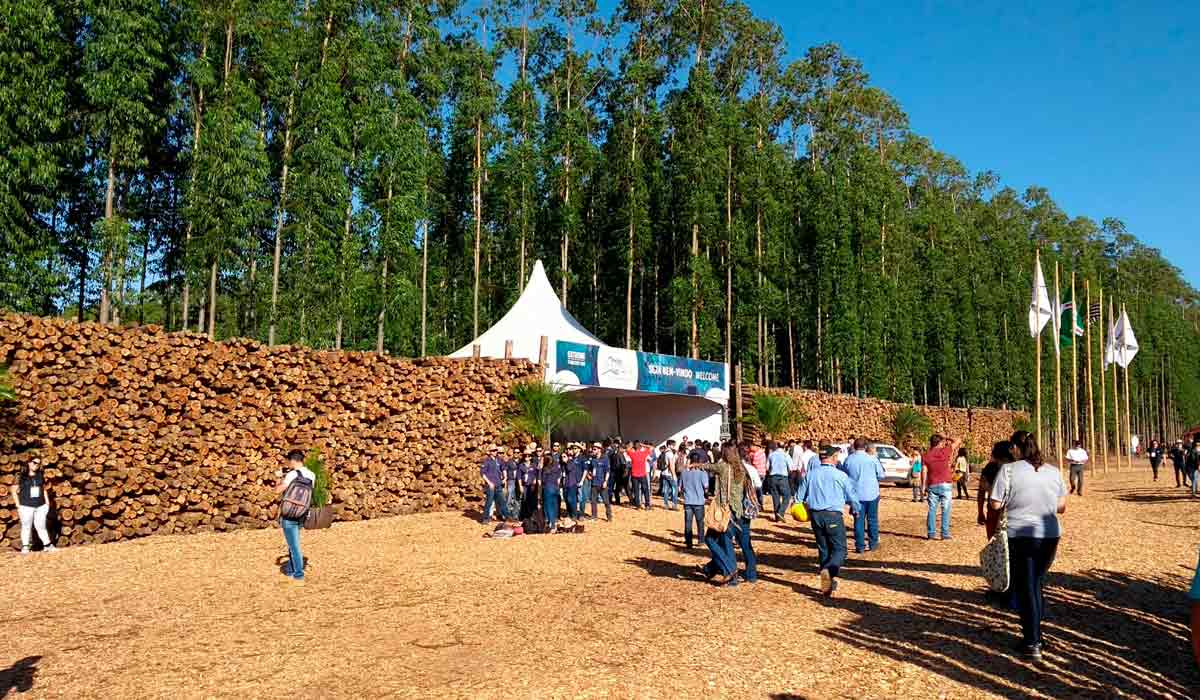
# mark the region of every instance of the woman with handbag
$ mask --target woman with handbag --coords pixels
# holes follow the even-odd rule
[[[712,555],[712,559],[701,568],[701,573],[705,581],[710,581],[719,576],[716,583],[720,585],[732,586],[737,584],[737,569],[732,540],[733,501],[731,483],[735,474],[742,474],[744,470],[735,449],[731,458],[727,449],[715,464],[694,463],[694,466],[710,473],[714,487],[713,501],[704,509],[705,531],[704,540]]]
[[[1011,585],[1018,603],[1023,635],[1018,651],[1031,660],[1040,661],[1042,641],[1041,626],[1044,610],[1043,588],[1046,575],[1054,560],[1061,533],[1058,516],[1066,511],[1067,492],[1058,469],[1044,462],[1036,438],[1025,431],[1017,431],[1012,440],[1019,450],[1022,458],[998,471],[990,496],[992,509],[1003,510],[1004,528],[996,536],[1006,538],[1011,571]]]

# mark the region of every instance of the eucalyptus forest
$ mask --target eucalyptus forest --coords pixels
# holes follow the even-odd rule
[[[1110,314],[1126,307],[1142,346],[1129,374],[1135,428],[1154,435],[1200,421],[1200,299],[1173,264],[1122,224],[1119,201],[1101,221],[1065,212],[1044,187],[1009,187],[997,172],[974,172],[911,129],[901,103],[871,82],[868,68],[834,44],[787,48],[780,27],[735,0],[621,0],[600,10],[594,0],[213,0],[0,0],[0,308],[116,324],[153,324],[225,338],[416,356],[446,354],[469,342],[509,309],[539,259],[570,313],[610,345],[731,362],[749,383],[820,389],[922,404],[1031,408],[1036,357],[1026,321],[1037,250],[1053,286],[1057,266],[1062,297],[1101,311],[1079,351],[1079,383],[1064,365],[1066,390],[1086,385],[1085,350],[1094,355],[1093,388],[1100,398],[1101,349]],[[1054,350],[1043,343],[1043,406],[1053,406]]]

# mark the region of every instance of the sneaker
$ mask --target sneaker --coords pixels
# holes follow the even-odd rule
[[[288,576],[288,582],[293,585],[301,587],[305,585],[305,579],[302,577],[294,577]]]
[[[1042,653],[1041,645],[1036,644],[1030,645],[1021,644],[1018,650],[1021,656],[1031,661],[1036,662],[1042,661]]]
[[[56,547],[53,545],[48,545],[44,547],[44,552],[53,553],[58,551]]]
[[[21,554],[23,555],[27,555],[31,554],[32,550],[29,546],[23,546],[21,549]]]
[[[834,582],[830,573],[827,569],[822,569],[820,573],[820,590],[825,596],[829,596],[832,593]]]
[[[832,579],[830,585],[830,590],[826,593],[826,597],[832,597],[836,591],[838,587],[838,582],[836,579]]]
[[[941,537],[942,541],[950,541],[954,539],[949,535],[945,535]]]

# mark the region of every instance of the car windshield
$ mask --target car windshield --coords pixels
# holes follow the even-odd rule
[[[878,458],[883,459],[895,460],[900,458],[899,453],[893,448],[886,446],[877,446],[876,450]]]

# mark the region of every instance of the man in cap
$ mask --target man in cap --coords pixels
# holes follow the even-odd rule
[[[511,516],[513,505],[519,503],[519,496],[517,492],[519,466],[521,455],[520,448],[511,449],[507,446],[501,446],[501,456],[504,468],[505,511]]]
[[[492,508],[494,503],[499,516],[506,520],[509,516],[504,497],[504,491],[502,483],[504,466],[499,454],[499,446],[495,444],[490,444],[486,456],[481,467],[480,473],[484,482],[485,496],[482,519],[483,524],[491,523]]]
[[[843,510],[848,504],[855,517],[860,514],[860,506],[856,496],[854,486],[847,475],[837,469],[839,449],[825,442],[818,450],[820,461],[806,476],[799,489],[798,498],[806,504],[818,550],[820,570],[820,590],[827,597],[832,596],[837,587],[837,576],[846,559],[847,553],[847,536],[845,530]]]
[[[579,488],[586,470],[585,459],[578,444],[572,444],[569,448],[570,459],[566,465],[564,480],[564,496],[566,503],[568,516],[573,520],[579,518]]]
[[[597,519],[597,501],[602,499],[604,503],[606,512],[606,518],[610,523],[612,519],[611,492],[609,484],[609,460],[602,452],[602,446],[598,443],[593,443],[589,464],[591,470],[584,476],[590,483],[590,489],[591,519]]]

